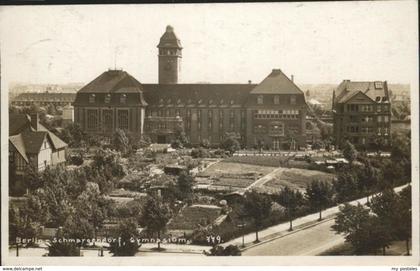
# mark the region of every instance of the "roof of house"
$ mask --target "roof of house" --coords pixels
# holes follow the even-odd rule
[[[303,94],[303,92],[279,69],[273,69],[271,73],[259,84],[255,86],[253,90],[249,93],[254,94]]]
[[[31,126],[31,122],[29,117],[24,114],[9,114],[9,140],[26,161],[27,161],[27,154],[35,154],[39,153],[39,151],[46,137],[52,146],[53,149],[59,149],[64,148],[68,145],[39,122],[38,125],[37,130]]]
[[[357,94],[361,92],[367,96],[372,100],[376,102],[389,102],[389,95],[387,83],[386,81],[357,81],[343,80],[337,88],[334,103],[344,103],[348,101]],[[385,96],[385,100],[383,99]]]
[[[15,101],[37,101],[56,102],[54,101],[61,102],[73,102],[76,96],[76,93],[53,93],[47,92],[39,93],[33,92],[35,93],[22,93],[17,96],[12,100]]]
[[[182,47],[180,41],[177,37],[172,26],[168,25],[165,32],[160,39],[160,41],[157,47],[160,48],[177,48],[182,49]]]
[[[92,81],[80,89],[77,93],[141,93],[143,89],[142,84],[132,76],[125,71],[119,70],[109,70],[104,72]]]
[[[23,114],[9,114],[9,136],[18,134],[21,132],[30,125],[30,121],[27,115]]]

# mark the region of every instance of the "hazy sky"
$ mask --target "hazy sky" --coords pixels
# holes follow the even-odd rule
[[[117,47],[117,67],[122,68],[144,83],[156,83],[158,77],[157,44],[167,25],[172,25],[183,46],[181,82],[245,83],[249,80],[260,82],[274,68],[281,68],[287,75],[294,74],[297,83],[339,83],[342,79],[361,80],[387,80],[393,83],[407,83],[418,75],[417,64],[418,55],[417,6],[415,1],[389,1],[383,2],[276,3],[246,4],[158,5],[42,6],[0,7],[2,78],[10,82],[51,83],[88,82],[114,65],[114,53]]]

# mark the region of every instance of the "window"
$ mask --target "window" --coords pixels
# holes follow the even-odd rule
[[[126,102],[126,98],[127,98],[126,94],[121,94],[120,97],[120,103],[125,104]]]
[[[180,110],[178,109],[175,110],[175,115],[178,116],[180,116]]]
[[[389,116],[385,115],[387,116],[384,116],[384,122],[387,123],[389,122]]]
[[[97,115],[97,110],[93,109],[87,109],[87,129],[91,130],[95,130],[97,127],[98,116]]]
[[[280,103],[280,100],[278,95],[275,95],[274,98],[274,104],[276,104],[276,105]]]
[[[111,98],[111,94],[107,94],[106,93],[104,102],[108,104],[109,102],[110,104]]]
[[[284,125],[281,123],[270,124],[270,129],[269,134],[274,135],[272,134],[279,135],[284,135]]]
[[[382,82],[381,82],[378,81],[374,83],[376,89],[382,89],[383,87],[383,86]]]
[[[261,95],[260,94],[257,98],[257,104],[258,104],[262,105],[263,103],[263,96]]]
[[[376,106],[377,112],[381,112],[382,106],[380,105],[378,105]]]
[[[293,95],[290,97],[290,103],[291,105],[295,105],[296,103],[296,97],[297,96]]]
[[[219,128],[222,129],[223,129],[223,125],[224,117],[223,110],[220,110],[219,113]]]
[[[234,104],[234,100],[232,99],[230,102],[231,106],[232,105]]]
[[[261,124],[257,125],[255,125],[254,128],[254,133],[266,133],[266,126],[265,126]]]
[[[89,103],[94,103],[95,101],[95,96],[97,95],[93,94],[90,94],[89,99]]]
[[[208,113],[208,129],[209,131],[212,130],[213,115],[213,111],[211,110],[209,110]]]
[[[118,127],[119,129],[128,130],[129,126],[128,114],[128,110],[118,110]]]

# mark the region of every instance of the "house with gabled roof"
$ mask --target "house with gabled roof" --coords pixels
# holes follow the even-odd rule
[[[41,124],[39,122],[38,114],[34,114],[30,116],[23,114],[9,114],[9,162],[15,176],[22,176],[30,167],[36,171],[42,171],[49,166],[54,166],[66,162],[66,152],[67,144]]]
[[[179,83],[182,52],[181,42],[175,33],[173,27],[168,25],[158,44],[158,75],[159,80],[157,84],[142,84],[124,70],[108,70],[79,90],[74,103],[74,119],[87,133],[111,136],[117,128],[139,135],[148,135],[155,143],[170,143],[182,129],[191,143],[197,145],[206,140],[212,145],[219,145],[228,133],[236,137],[244,147],[250,148],[254,147],[272,149],[296,149],[305,145],[305,122],[307,109],[304,94],[281,70],[275,69],[259,84],[246,83],[242,84],[193,84]]]
[[[357,81],[343,80],[333,93],[333,125],[335,144],[339,148],[345,140],[349,140],[353,144],[360,148],[371,148],[379,145],[385,147],[390,144],[391,136],[391,106],[387,81]]]

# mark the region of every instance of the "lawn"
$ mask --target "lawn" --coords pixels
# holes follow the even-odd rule
[[[286,186],[290,188],[299,190],[303,192],[310,183],[314,180],[321,180],[326,181],[331,183],[334,178],[334,174],[325,173],[320,171],[292,168],[284,168],[284,170],[278,172],[273,178],[273,179],[264,184],[261,188],[261,192],[275,193],[279,191]]]
[[[200,176],[219,177],[226,176],[241,176],[250,178],[251,177],[257,176],[261,177],[269,173],[276,168],[269,166],[262,166],[230,162],[223,161],[214,164],[210,166],[198,175]]]

